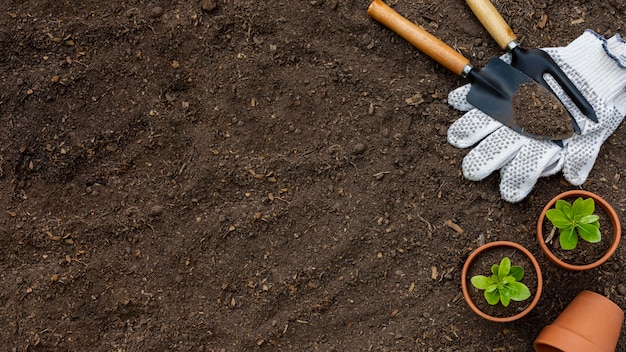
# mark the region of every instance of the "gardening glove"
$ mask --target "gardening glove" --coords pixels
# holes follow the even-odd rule
[[[596,159],[602,144],[617,128],[626,114],[626,42],[618,34],[607,40],[591,30],[586,30],[582,35],[565,47],[543,49],[550,55],[595,109],[598,120],[597,124],[585,117],[551,77],[544,77],[558,97],[576,120],[581,129],[581,134],[562,141],[562,147],[549,140],[540,140],[520,135],[469,104],[466,98],[470,88],[468,84],[450,92],[447,100],[451,106],[466,113],[451,125],[448,131],[448,142],[454,146],[465,149],[478,143],[465,157],[462,164],[463,175],[469,180],[480,181],[499,168],[501,177],[500,190],[503,199],[510,202],[522,201],[531,191],[539,177],[548,176],[562,171],[567,181],[574,185],[581,185],[587,178]],[[506,54],[501,59],[510,64],[510,55]]]

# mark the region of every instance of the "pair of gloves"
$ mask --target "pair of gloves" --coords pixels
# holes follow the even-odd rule
[[[518,134],[469,104],[466,98],[470,88],[469,84],[454,90],[448,95],[448,101],[451,106],[466,113],[451,125],[448,131],[448,143],[459,148],[466,148],[476,145],[464,158],[462,168],[465,178],[475,181],[482,180],[496,170],[500,170],[500,191],[503,199],[510,202],[519,202],[531,192],[539,177],[552,175],[562,171],[565,179],[573,185],[581,185],[587,178],[595,162],[602,144],[617,128],[626,114],[626,41],[617,35],[607,39],[588,29],[579,37],[565,47],[542,49],[550,55],[594,108],[598,119],[597,123],[587,119],[553,80],[549,77],[544,77],[558,97],[576,120],[581,129],[581,134],[562,141],[562,147],[551,141],[535,139]],[[510,64],[510,55],[506,54],[501,59]]]

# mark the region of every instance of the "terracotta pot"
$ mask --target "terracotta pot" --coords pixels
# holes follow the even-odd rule
[[[540,214],[537,224],[537,238],[541,249],[550,260],[559,266],[566,269],[575,271],[588,270],[596,267],[607,261],[615,252],[619,244],[621,237],[621,227],[618,215],[608,202],[596,194],[582,190],[571,190],[558,195],[548,202]],[[594,262],[583,265],[578,265],[567,263],[558,258],[549,248],[544,239],[543,228],[544,219],[547,211],[553,207],[557,200],[568,198],[579,198],[577,197],[588,198],[592,198],[596,205],[600,205],[610,219],[613,230],[613,241],[609,249],[601,258]]]
[[[534,256],[524,247],[516,243],[507,241],[496,241],[484,245],[478,248],[471,253],[464,264],[462,271],[461,280],[462,290],[465,300],[471,309],[478,315],[488,320],[495,322],[510,322],[521,318],[528,314],[537,304],[541,295],[543,284],[542,274],[538,263]],[[472,300],[468,290],[467,277],[470,266],[480,254],[496,247],[508,247],[513,248],[519,251],[530,260],[537,277],[537,287],[535,292],[531,292],[533,299],[529,305],[522,311],[515,315],[504,317],[494,317],[480,310]]]
[[[620,307],[606,297],[590,291],[582,291],[565,309],[552,324],[545,327],[540,333],[533,344],[535,352],[614,352],[619,338],[624,318],[624,313]]]

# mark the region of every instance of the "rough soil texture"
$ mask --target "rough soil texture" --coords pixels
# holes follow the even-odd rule
[[[568,138],[573,136],[574,132],[573,123],[566,109],[556,96],[547,89],[536,83],[525,83],[520,86],[513,96],[512,101],[513,114],[515,123],[523,129],[541,138],[548,138],[554,140],[559,140]]]
[[[588,272],[565,272],[546,261],[535,241],[535,221],[544,204],[557,193],[573,188],[559,176],[541,179],[529,198],[516,205],[500,200],[497,173],[480,183],[464,180],[459,167],[466,152],[446,143],[446,128],[461,115],[446,104],[447,92],[466,83],[366,16],[367,0],[254,1],[250,0],[158,1],[84,1],[6,0],[0,12],[0,122],[0,194],[3,210],[0,214],[0,342],[6,351],[361,351],[529,351],[534,337],[583,289],[600,292],[626,309],[625,246],[605,265]],[[510,239],[529,247],[544,268],[545,290],[536,310],[514,324],[492,324],[474,315],[461,297],[460,273],[465,258],[481,242]],[[622,0],[561,2],[528,0],[496,2],[525,47],[564,46],[589,27],[604,35],[625,34],[626,5]],[[502,52],[462,1],[434,1],[390,1],[395,10],[421,24],[480,66]],[[625,126],[607,140],[584,188],[599,193],[624,217]],[[622,337],[616,350],[626,351],[626,338]]]

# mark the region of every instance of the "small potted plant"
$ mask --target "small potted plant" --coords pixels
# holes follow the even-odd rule
[[[521,282],[524,276],[524,269],[520,266],[512,266],[509,257],[504,257],[499,264],[493,264],[491,268],[492,273],[489,277],[482,275],[476,275],[472,276],[470,281],[475,288],[484,291],[484,295],[487,302],[491,305],[495,305],[501,303],[504,307],[508,307],[511,301],[523,301],[527,299],[531,296],[530,292],[527,286]]]
[[[537,225],[537,236],[540,247],[549,259],[561,267],[570,270],[580,271],[597,267],[608,260],[617,249],[621,236],[621,227],[618,216],[614,210],[604,199],[593,193],[581,190],[574,190],[562,193],[552,199],[544,208],[540,215]],[[558,232],[558,240],[554,239]]]
[[[485,319],[496,322],[508,322],[516,320],[526,315],[537,305],[543,287],[541,270],[538,263],[532,254],[525,248],[517,243],[505,241],[497,241],[483,245],[471,253],[466,261],[462,271],[461,280],[463,294],[467,303],[474,312]]]

